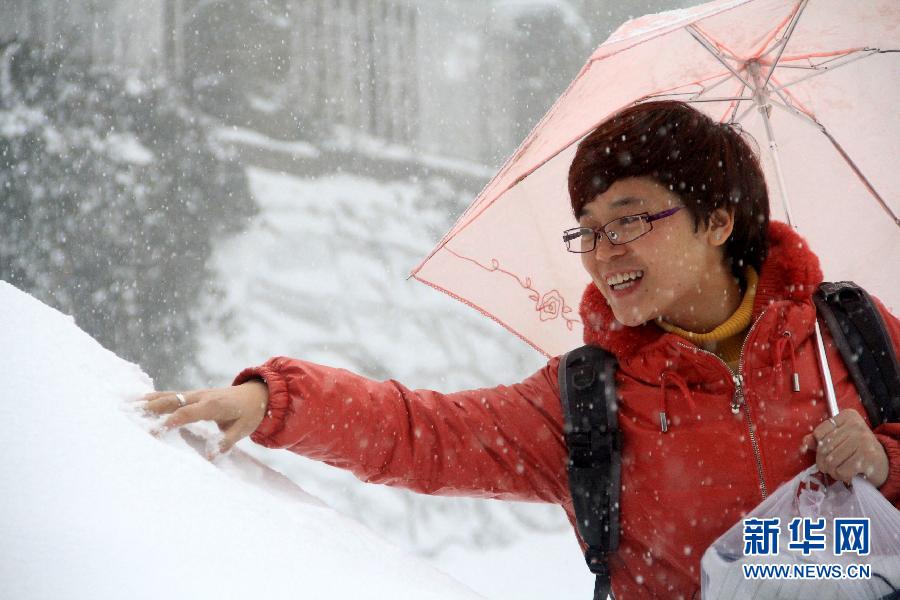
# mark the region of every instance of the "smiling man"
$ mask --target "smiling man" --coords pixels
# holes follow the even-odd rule
[[[592,277],[581,304],[585,342],[608,350],[617,358],[618,426],[622,434],[619,547],[608,561],[615,598],[693,598],[700,590],[700,560],[706,547],[780,485],[816,461],[823,471],[846,482],[859,473],[867,477],[893,505],[900,506],[900,423],[885,423],[872,430],[846,368],[833,344],[827,344],[840,415],[829,420],[815,356],[813,329],[816,312],[811,297],[823,277],[817,259],[803,240],[786,225],[769,222],[768,195],[758,160],[740,133],[674,101],[634,105],[606,121],[580,143],[570,170],[569,193],[578,226],[563,233],[563,241]],[[200,419],[215,420],[224,431],[223,452],[244,436],[268,447],[282,448],[350,470],[364,481],[402,486],[424,493],[549,502],[561,505],[575,525],[558,378],[560,356],[521,383],[447,394],[408,388],[395,381],[376,382],[343,370],[277,356],[236,376],[233,387],[180,393],[159,391],[146,397],[148,412],[171,413],[165,425],[175,428]],[[900,322],[879,305],[895,347],[900,348]]]

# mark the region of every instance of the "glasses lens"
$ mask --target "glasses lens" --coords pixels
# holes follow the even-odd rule
[[[610,241],[615,244],[622,244],[627,243],[639,237],[649,231],[650,225],[643,217],[643,215],[634,215],[620,218],[608,224],[605,228],[606,233]]]
[[[594,230],[587,228],[574,228],[564,232],[563,238],[566,244],[567,250],[571,252],[581,253],[590,251],[594,248],[595,235]]]

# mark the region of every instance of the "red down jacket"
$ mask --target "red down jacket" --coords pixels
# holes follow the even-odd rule
[[[627,328],[615,323],[608,305],[593,284],[585,291],[581,309],[586,341],[610,349],[619,359],[620,427],[623,431],[620,551],[611,560],[613,591],[617,598],[691,598],[699,589],[700,559],[707,546],[781,484],[815,461],[812,453],[800,454],[801,438],[828,416],[817,366],[813,324],[815,312],[810,296],[822,278],[817,258],[788,226],[770,225],[770,255],[761,269],[750,331],[745,341],[739,371],[743,379],[743,404],[736,415],[732,411],[738,385],[723,360],[652,324]],[[342,370],[278,356],[237,376],[235,385],[257,376],[268,382],[269,411],[251,439],[270,448],[282,448],[347,469],[364,481],[401,486],[418,492],[558,503],[573,521],[557,375],[558,357],[521,383],[443,394],[426,390],[411,390],[395,381],[376,382]],[[875,431],[890,460],[890,474],[880,491],[897,507],[900,502],[900,424],[884,424]],[[836,350],[825,332],[839,408],[865,412]],[[900,346],[900,322],[881,307],[896,347]],[[666,411],[670,424],[666,433],[660,431],[659,410]],[[799,372],[801,391],[792,392],[791,376]]]

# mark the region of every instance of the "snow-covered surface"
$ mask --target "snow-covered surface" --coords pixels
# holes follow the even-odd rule
[[[426,167],[443,170],[455,171],[479,178],[486,179],[493,175],[493,170],[479,163],[463,159],[421,151],[405,145],[389,142],[345,126],[334,126],[334,138],[328,141],[328,146],[334,149],[382,159],[401,161],[415,161]]]
[[[429,561],[483,595],[493,600],[586,600],[592,598],[595,577],[590,573],[581,553],[574,534],[570,531],[551,533],[531,532],[521,536],[508,546],[478,551],[454,546]]]
[[[285,141],[273,139],[256,131],[236,126],[220,127],[214,131],[213,138],[220,142],[226,142],[239,143],[253,147],[283,152],[295,156],[307,158],[317,158],[321,152],[311,143],[300,141]]]
[[[460,584],[402,550],[379,539],[370,530],[328,508],[277,473],[239,452],[220,457],[214,465],[201,456],[209,431],[198,427],[190,433],[171,432],[159,440],[148,433],[151,422],[135,413],[133,401],[152,388],[151,381],[137,366],[120,359],[77,328],[71,319],[0,280],[0,373],[4,373],[0,402],[0,435],[5,449],[0,468],[0,598],[86,598],[361,598],[458,599],[480,597]]]

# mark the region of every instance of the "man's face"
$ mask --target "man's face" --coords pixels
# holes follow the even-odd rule
[[[614,245],[602,235],[593,251],[581,255],[583,265],[611,307],[617,320],[626,326],[636,326],[661,316],[669,322],[682,322],[694,312],[702,310],[712,300],[721,301],[710,294],[710,274],[721,273],[723,255],[721,245],[711,243],[711,235],[703,226],[695,233],[691,214],[683,208],[671,216],[653,222],[651,231],[628,244]],[[650,178],[628,178],[616,182],[606,191],[584,206],[579,226],[596,229],[617,218],[642,213],[654,214],[682,205],[679,196]],[[641,276],[635,281],[616,285],[616,277],[637,272]]]

